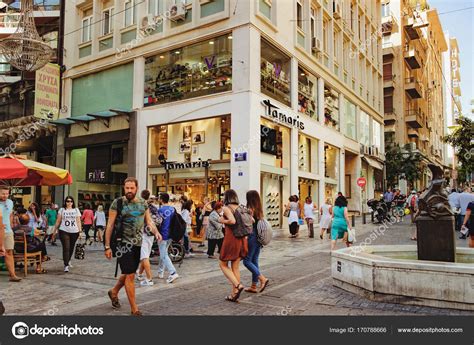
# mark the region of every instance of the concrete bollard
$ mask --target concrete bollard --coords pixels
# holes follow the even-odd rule
[[[355,227],[355,216],[353,213],[352,218],[352,227]]]
[[[365,224],[366,224],[366,215],[363,211],[362,213],[362,223]]]

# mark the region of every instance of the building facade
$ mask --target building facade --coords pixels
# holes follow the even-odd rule
[[[448,32],[445,32],[445,36],[448,47],[447,51],[443,53],[443,57],[445,82],[445,128],[446,134],[451,134],[453,128],[456,124],[457,118],[462,115],[461,89],[460,64],[459,48],[457,40],[455,37],[451,37]],[[450,185],[454,187],[457,187],[457,161],[454,149],[451,145],[445,145],[445,166],[449,167]]]
[[[16,154],[25,156],[30,159],[40,162],[55,165],[55,155],[54,151],[56,131],[56,127],[34,116],[37,112],[35,108],[36,76],[35,72],[23,72],[10,65],[6,58],[0,54],[0,155],[7,154]],[[46,1],[36,0],[33,3],[33,13],[36,27],[41,38],[55,50],[50,62],[54,64],[61,64],[60,43],[60,14],[61,0]],[[42,187],[30,187],[12,188],[12,197],[16,205],[23,205],[27,208],[32,201],[45,206],[51,204],[53,191],[51,187],[44,186]],[[0,11],[0,39],[8,37],[17,30],[21,16],[20,8],[21,1],[8,0],[1,2]],[[59,80],[59,68],[54,68],[55,80]],[[58,96],[60,87],[56,85],[56,96]]]
[[[422,157],[422,175],[412,188],[421,189],[427,187],[432,177],[428,167],[428,163],[435,164],[444,170],[445,164],[444,158],[445,146],[443,139],[445,132],[443,62],[443,54],[447,49],[447,45],[437,11],[429,8],[425,1],[391,0],[382,2],[383,52],[383,58],[385,143],[387,148],[397,145],[402,147],[406,151],[418,152]]]
[[[333,199],[340,190],[349,198],[349,210],[359,211],[367,199],[382,191],[384,147],[382,106],[382,58],[379,1],[238,1],[234,0],[190,1],[94,1],[69,2],[66,9],[66,31],[78,30],[76,39],[67,41],[68,69],[64,76],[64,101],[72,110],[62,119],[69,131],[66,141],[86,135],[84,123],[101,136],[116,129],[105,126],[97,117],[97,112],[112,112],[129,120],[122,123],[128,130],[128,174],[137,175],[141,187],[150,189],[153,194],[166,191],[174,195],[186,195],[197,202],[207,196],[217,200],[227,188],[235,188],[243,202],[247,189],[261,191],[266,216],[274,226],[285,226],[281,209],[290,195],[309,196],[319,205],[327,198]],[[123,68],[130,72],[111,79],[104,74]],[[100,185],[85,184],[80,193],[100,191]],[[356,185],[359,176],[368,180],[364,191]],[[66,151],[66,167],[71,169],[71,152]],[[76,180],[85,179],[83,167],[79,177],[71,170]],[[97,145],[96,141],[86,140],[91,149]],[[116,89],[124,89],[129,90],[116,96]],[[102,25],[89,25],[102,18]]]

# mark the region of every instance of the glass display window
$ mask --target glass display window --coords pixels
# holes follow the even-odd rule
[[[345,110],[344,114],[345,130],[344,134],[348,137],[354,140],[357,140],[356,131],[356,106],[352,103],[346,99],[345,102]]]
[[[339,149],[333,146],[329,145],[326,144],[324,148],[325,158],[325,177],[330,179],[337,180],[339,176],[338,177],[339,171]]]
[[[298,144],[298,162],[299,170],[312,173],[318,173],[318,141],[314,139],[308,137],[304,135],[299,135]]]
[[[370,118],[368,114],[362,111],[360,111],[360,143],[366,146],[370,146]]]
[[[227,34],[181,48],[159,54],[146,59],[145,65],[144,106],[150,106],[232,90],[232,35]]]
[[[339,93],[329,87],[325,85],[324,90],[324,99],[325,103],[324,108],[324,115],[325,119],[324,121],[327,126],[334,129],[339,130],[340,121],[339,120]]]
[[[261,92],[266,95],[284,104],[289,106],[291,105],[290,90],[290,82],[291,78],[290,73],[290,58],[279,50],[263,39],[261,42]]]
[[[317,78],[306,70],[300,67],[298,69],[298,111],[312,118],[318,119],[317,112],[316,94],[317,84]]]
[[[261,125],[261,141],[262,163],[279,168],[289,168],[290,156],[290,130],[285,127],[268,120],[262,118]]]

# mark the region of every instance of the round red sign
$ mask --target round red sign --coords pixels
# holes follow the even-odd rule
[[[357,179],[357,184],[358,186],[363,188],[366,184],[366,179],[363,177],[361,177]]]

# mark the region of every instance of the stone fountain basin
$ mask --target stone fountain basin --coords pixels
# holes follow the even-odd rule
[[[413,245],[387,245],[385,246],[356,246],[339,250],[332,252],[331,265],[333,284],[338,287],[376,301],[466,310],[474,310],[474,248],[456,248],[456,263],[417,260],[417,247]]]

